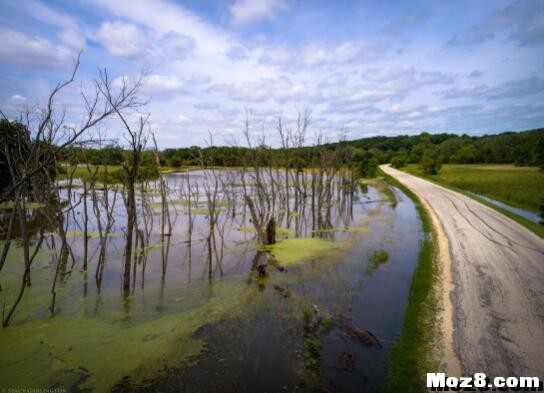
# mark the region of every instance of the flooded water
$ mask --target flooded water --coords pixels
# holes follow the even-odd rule
[[[309,187],[307,182],[288,187],[275,180],[277,193],[261,202],[249,175],[247,181],[234,171],[215,171],[213,177],[202,171],[166,175],[168,205],[161,203],[160,182],[152,182],[138,194],[138,226],[128,294],[124,289],[123,277],[127,214],[121,191],[103,190],[85,194],[82,187],[61,192],[62,198],[73,201],[59,225],[65,230],[70,252],[63,257],[57,222],[46,219],[48,206],[28,211],[28,224],[37,239],[41,227],[47,232],[30,272],[30,281],[9,327],[0,330],[0,386],[8,388],[57,387],[72,391],[257,392],[310,391],[381,392],[387,374],[389,350],[400,333],[411,278],[417,262],[421,230],[414,204],[396,188],[387,194],[377,187],[352,184],[348,187],[337,177],[327,179],[328,186]],[[0,297],[6,313],[19,294],[23,272],[20,238],[13,243],[0,276]],[[271,246],[259,246],[251,217],[242,196],[250,190],[259,212],[275,218],[278,244]],[[109,225],[109,236],[104,239],[104,228]],[[210,199],[215,200],[214,211],[210,211]],[[86,216],[88,241],[84,242]],[[377,251],[387,257],[377,260]],[[108,211],[115,222],[107,221]]]
[[[536,223],[541,223],[542,219],[538,214],[530,211],[519,208],[514,207],[504,203],[482,195],[468,191],[467,193],[471,194],[488,202],[494,205],[502,208],[520,216]]]

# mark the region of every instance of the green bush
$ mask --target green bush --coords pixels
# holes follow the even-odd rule
[[[442,157],[436,150],[432,149],[426,149],[423,153],[419,164],[421,168],[426,175],[434,175],[438,174],[442,166]]]

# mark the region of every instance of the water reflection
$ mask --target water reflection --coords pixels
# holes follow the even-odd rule
[[[45,339],[35,336],[35,342],[48,342],[52,355],[39,353],[28,356],[25,368],[44,386],[70,386],[75,390],[90,386],[94,389],[141,389],[199,391],[252,391],[264,389],[312,389],[317,386],[356,391],[363,385],[378,392],[387,371],[387,349],[400,329],[407,290],[416,259],[419,236],[418,218],[411,202],[395,191],[399,201],[396,207],[375,187],[359,186],[349,174],[333,173],[292,172],[286,179],[283,169],[262,171],[206,170],[166,175],[157,181],[141,183],[134,194],[136,214],[132,231],[128,229],[127,196],[122,187],[75,182],[74,187],[59,187],[57,203],[27,211],[27,237],[36,247],[36,260],[27,274],[18,259],[20,230],[14,225],[14,241],[1,276],[3,304],[15,304],[20,286],[26,288],[15,310],[12,327],[0,332],[2,345],[18,330],[33,339],[33,329],[43,321],[57,322],[69,341],[73,340],[70,321],[80,320],[79,330],[93,338],[96,356],[118,350],[137,359],[125,367],[115,366],[107,374],[84,354],[90,349],[79,345],[80,358],[74,359],[67,349],[55,346],[56,334],[48,330]],[[308,253],[301,263],[286,264],[259,244],[258,228],[274,219],[277,239],[311,238],[350,243],[340,251]],[[346,326],[356,326],[377,336],[384,347],[359,345],[342,337]],[[369,254],[380,248],[388,249],[392,261],[369,277],[364,274]],[[120,344],[119,340],[144,347],[155,340],[154,351],[164,351],[159,368],[151,367],[155,357]],[[16,361],[0,355],[0,382],[18,383],[15,374],[9,375]],[[104,340],[98,333],[104,324],[124,328],[110,332],[112,339]],[[1,212],[2,226],[8,228],[12,210]],[[53,367],[48,356],[66,359],[62,365]],[[310,333],[304,329],[306,317],[316,326]],[[248,195],[254,204],[254,216],[243,198]],[[127,264],[127,238],[134,238]],[[224,388],[218,388],[211,376],[220,377]],[[16,339],[13,350],[23,352]],[[179,344],[177,355],[169,352]],[[293,254],[306,250],[294,249]]]

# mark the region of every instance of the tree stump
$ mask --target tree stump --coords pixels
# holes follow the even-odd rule
[[[266,227],[266,236],[267,244],[275,244],[276,242],[276,224],[274,218],[272,217],[268,222],[267,226]]]

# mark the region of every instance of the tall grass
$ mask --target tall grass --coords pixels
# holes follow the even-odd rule
[[[424,176],[438,183],[483,195],[509,205],[538,213],[539,207],[544,201],[544,172],[540,171],[534,167],[518,167],[511,165],[493,165],[473,164],[469,165],[445,164],[437,175]],[[402,169],[419,177],[424,175],[419,166],[414,164]]]

